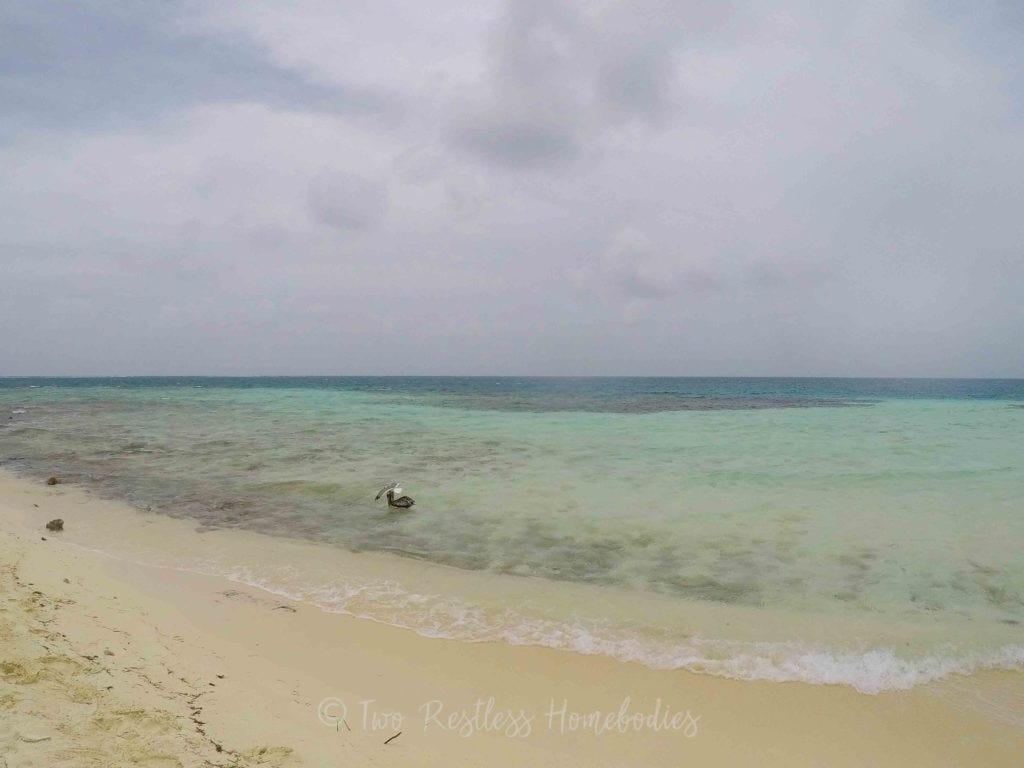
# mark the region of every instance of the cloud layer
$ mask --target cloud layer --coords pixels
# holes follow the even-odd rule
[[[170,4],[92,3],[87,8],[43,2],[0,10],[6,44],[0,52],[0,324],[0,375],[135,373],[388,373],[930,375],[1024,376],[1024,79],[1024,20],[998,2],[959,11],[947,4],[904,0],[837,7],[806,3],[598,2],[519,0],[417,4],[253,1]]]

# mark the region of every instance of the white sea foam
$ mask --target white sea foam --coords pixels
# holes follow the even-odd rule
[[[458,600],[406,591],[395,582],[334,584],[329,587],[306,589],[284,589],[244,569],[226,575],[233,580],[290,599],[308,602],[325,611],[355,616],[415,631],[423,636],[473,642],[503,642],[513,645],[549,647],[589,655],[602,655],[659,669],[682,669],[740,680],[847,685],[863,693],[875,694],[890,690],[904,690],[955,674],[966,674],[983,669],[1024,669],[1024,644],[1008,644],[982,652],[949,647],[915,657],[905,657],[889,648],[827,649],[799,641],[773,642],[747,642],[695,636],[677,640],[655,639],[590,622],[531,618],[508,610],[494,614]]]
[[[848,649],[824,648],[800,641],[754,642],[692,636],[674,640],[656,639],[591,621],[539,619],[508,610],[493,613],[457,599],[409,591],[394,581],[343,581],[324,586],[286,586],[248,566],[226,568],[214,561],[162,564],[175,570],[216,576],[284,598],[307,603],[327,612],[347,615],[413,631],[422,636],[472,642],[503,642],[511,645],[548,647],[588,655],[602,655],[662,670],[682,669],[739,680],[845,685],[867,694],[906,689],[957,674],[966,674],[985,669],[1024,670],[1024,644],[1009,643],[986,650],[959,649],[952,646],[910,658],[884,647]],[[115,555],[106,550],[82,547],[113,558],[144,562]]]
[[[818,650],[794,643],[756,646],[751,650],[723,659],[694,660],[684,666],[695,671],[702,671],[738,679],[780,682],[796,681],[819,684],[845,684],[865,693],[878,693],[888,690],[903,690],[954,674],[967,674],[980,669],[1024,669],[1024,645],[1005,645],[993,651],[960,655],[935,654],[913,659],[902,658],[890,649],[883,648],[858,652],[842,652]]]

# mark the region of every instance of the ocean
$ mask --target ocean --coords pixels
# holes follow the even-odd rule
[[[364,616],[440,637],[551,646],[745,679],[847,684],[870,694],[982,668],[1024,668],[1024,381],[911,379],[370,377],[0,379],[0,459],[6,468],[41,479],[51,474],[137,507],[143,515],[182,518],[221,543],[234,530],[266,544],[195,549],[97,529],[91,545],[120,556],[224,575],[334,611]],[[394,480],[417,502],[411,510],[392,510],[373,496]],[[302,542],[303,557],[273,542]]]

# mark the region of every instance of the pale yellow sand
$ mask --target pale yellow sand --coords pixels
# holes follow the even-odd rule
[[[429,766],[1024,766],[1024,674],[994,671],[948,680],[907,691],[865,696],[845,687],[740,682],[682,672],[653,671],[637,665],[547,649],[436,640],[366,620],[331,614],[222,579],[113,559],[82,547],[75,535],[97,519],[126,526],[154,526],[178,547],[204,537],[183,521],[156,519],[63,485],[50,487],[0,474],[0,768],[27,766]],[[661,726],[677,714],[678,729],[655,730],[650,720],[625,733],[570,728],[571,712],[600,712],[613,718],[628,697],[627,712],[651,714],[660,698]],[[474,719],[476,700],[495,699],[490,718]],[[44,522],[61,516],[69,528],[63,535],[46,532]],[[514,718],[498,727],[494,715],[510,710]],[[261,537],[239,533],[255,551]]]

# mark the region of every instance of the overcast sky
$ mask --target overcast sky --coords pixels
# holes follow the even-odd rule
[[[345,373],[1024,376],[1024,5],[1019,2],[720,2],[515,0],[458,2],[343,0],[58,3],[33,0],[0,7],[0,374],[341,374]]]

